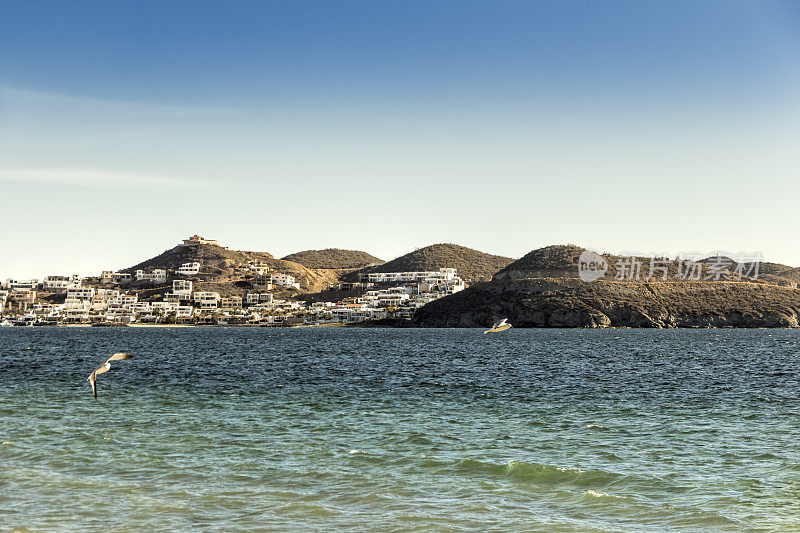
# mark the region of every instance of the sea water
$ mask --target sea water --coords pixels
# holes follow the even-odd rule
[[[368,530],[687,531],[800,530],[800,332],[792,330],[513,330],[486,336],[480,330],[195,328],[0,328],[0,530],[26,528],[32,531],[275,530]],[[117,350],[135,353],[135,359],[112,362],[112,370],[98,377],[99,400],[94,401],[86,376]]]

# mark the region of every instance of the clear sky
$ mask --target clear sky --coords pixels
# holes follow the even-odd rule
[[[770,260],[800,266],[800,226],[796,210],[800,165],[800,3],[788,1],[432,1],[161,1],[111,2],[0,0],[0,278],[77,272],[84,274],[125,267],[157,254],[197,232],[236,249],[268,251],[278,257],[299,250],[329,247],[363,249],[386,260],[431,243],[452,242],[516,258],[539,246],[569,242],[609,252],[761,252]]]

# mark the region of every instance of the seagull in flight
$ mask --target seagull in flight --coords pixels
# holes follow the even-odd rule
[[[107,372],[111,368],[110,361],[126,359],[134,357],[134,354],[124,353],[115,353],[110,357],[100,366],[88,376],[87,380],[91,384],[94,397],[97,401],[96,375]]]
[[[484,331],[484,334],[489,333],[498,332],[506,330],[512,327],[512,325],[507,323],[507,318],[503,318],[503,319],[496,322],[493,325],[489,330]]]

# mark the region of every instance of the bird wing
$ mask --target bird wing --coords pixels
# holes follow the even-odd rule
[[[135,356],[132,354],[127,353],[123,353],[119,352],[121,353],[116,353],[114,354],[106,360],[106,364],[110,361],[132,358]]]
[[[94,371],[87,379],[90,383],[92,387],[92,391],[95,399],[97,399],[97,392],[95,375]]]
[[[108,363],[104,363],[104,364],[97,368],[93,373],[93,375],[101,374],[106,372],[110,370],[110,366]]]

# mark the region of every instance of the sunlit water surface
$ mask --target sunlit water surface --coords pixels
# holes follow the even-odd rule
[[[405,530],[662,531],[800,530],[800,356],[799,331],[785,330],[516,330],[488,336],[477,330],[30,328],[0,328],[0,529],[61,530],[327,530],[331,528]],[[85,377],[114,351],[131,351],[139,357],[114,363],[111,371],[98,377],[99,401],[94,401]]]

